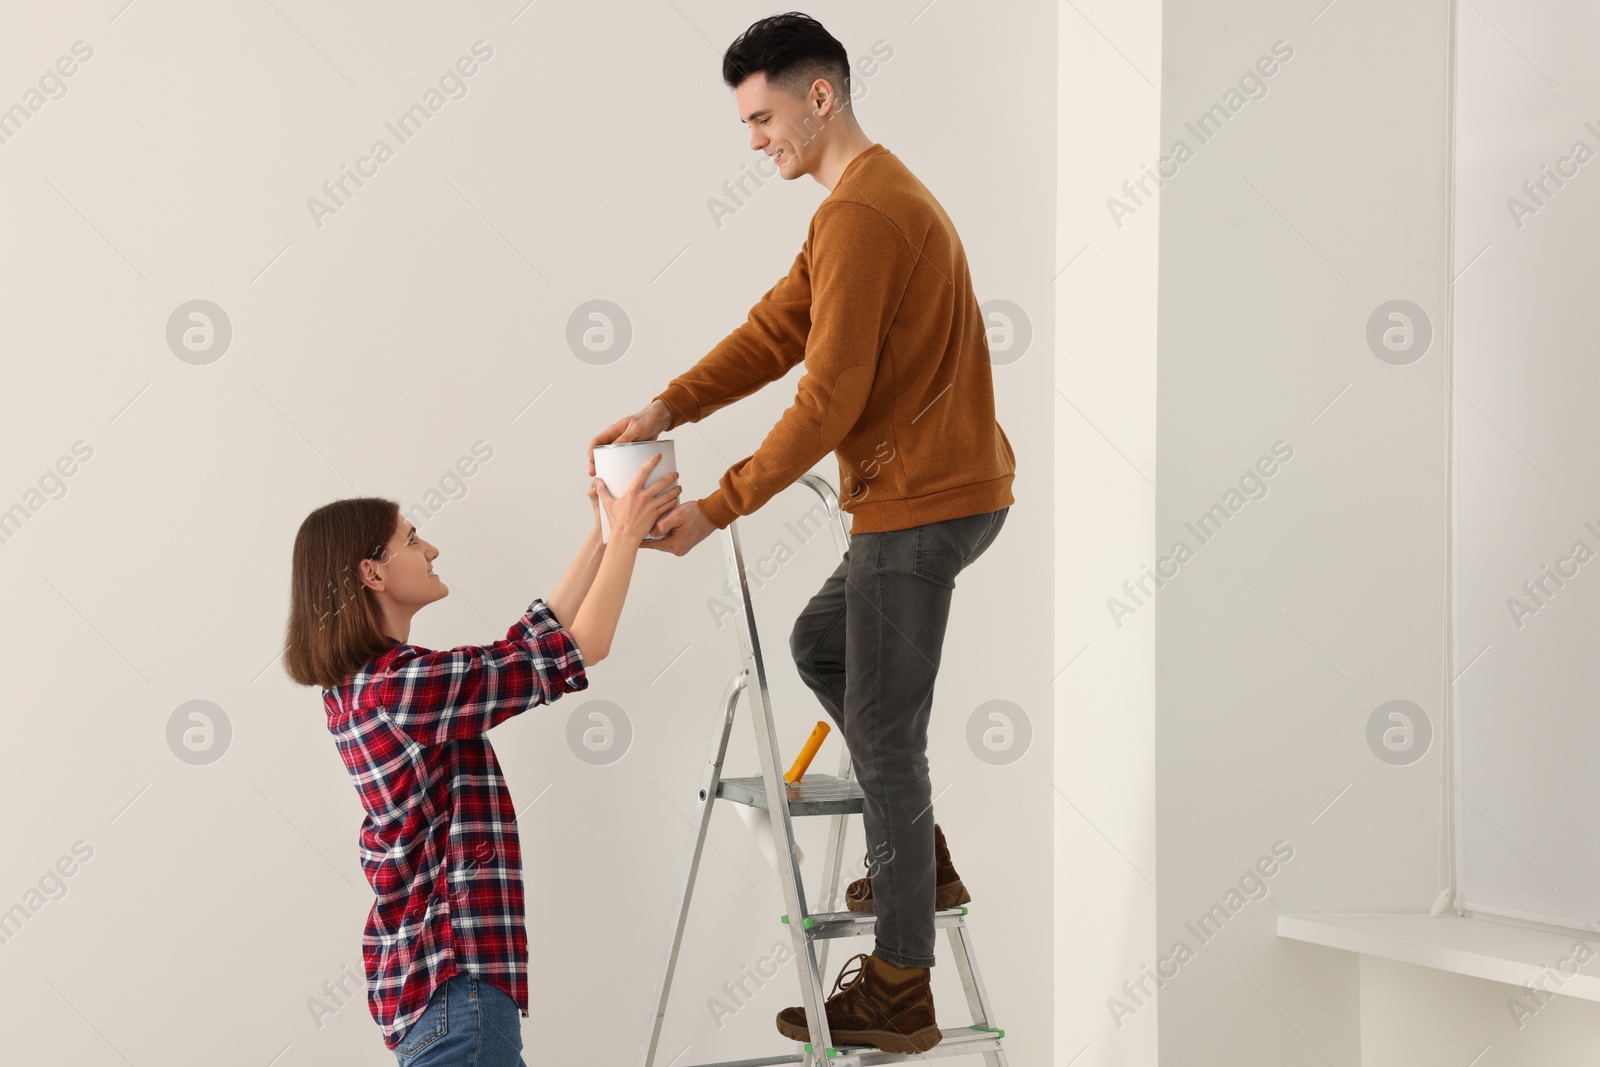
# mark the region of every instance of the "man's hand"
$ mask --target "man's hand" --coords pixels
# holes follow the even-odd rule
[[[718,528],[701,511],[699,500],[692,500],[680,504],[671,511],[661,517],[651,529],[652,534],[667,534],[662,540],[642,542],[642,547],[665,551],[678,556],[683,556]]]
[[[589,472],[591,477],[596,475],[593,453],[594,447],[598,445],[639,441],[656,439],[670,425],[672,413],[665,403],[657,398],[638,413],[620,419],[596,435],[590,442],[588,448]]]

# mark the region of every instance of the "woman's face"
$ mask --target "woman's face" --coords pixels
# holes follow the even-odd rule
[[[369,586],[396,605],[413,611],[448,595],[448,588],[439,576],[433,572],[432,562],[439,554],[437,549],[417,535],[415,527],[402,518],[389,542],[383,560],[363,560],[363,570],[370,575]]]

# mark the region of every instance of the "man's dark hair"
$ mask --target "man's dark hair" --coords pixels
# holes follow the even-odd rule
[[[736,88],[755,73],[763,73],[770,85],[802,97],[817,78],[828,80],[839,98],[848,105],[850,98],[849,57],[843,45],[816,20],[802,12],[792,11],[759,20],[747,28],[727,49],[723,63],[723,79],[730,88]]]

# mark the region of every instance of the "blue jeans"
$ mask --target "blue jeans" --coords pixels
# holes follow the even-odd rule
[[[519,1010],[509,994],[497,986],[462,970],[436,989],[422,1015],[413,1023],[394,1050],[400,1067],[524,1067]]]
[[[934,966],[935,865],[931,785],[926,754],[932,699],[957,575],[986,551],[1003,526],[1008,508],[891,531],[853,534],[843,560],[796,620],[789,645],[800,675],[840,727],[852,759],[854,775],[864,794],[863,822],[872,868],[876,955],[898,966]],[[971,668],[990,673],[994,668],[993,651]]]

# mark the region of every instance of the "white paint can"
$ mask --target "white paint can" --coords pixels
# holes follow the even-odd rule
[[[674,442],[669,439],[595,445],[593,451],[596,475],[601,478],[614,499],[623,495],[639,472],[658,451],[662,457],[653,469],[648,485],[652,485],[676,471]],[[609,542],[609,517],[602,501],[601,510],[602,543]],[[646,536],[643,540],[650,541],[664,539],[664,535]]]

